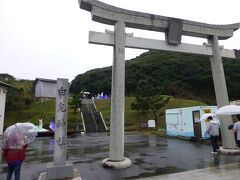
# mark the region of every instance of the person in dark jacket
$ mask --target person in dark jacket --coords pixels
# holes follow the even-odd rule
[[[234,133],[236,133],[237,144],[240,149],[240,114],[237,114],[236,116],[237,122],[234,123],[233,129],[232,129]]]
[[[20,180],[20,174],[22,162],[25,160],[25,153],[28,146],[27,144],[20,149],[3,149],[3,156],[5,160],[8,164],[8,167],[7,180],[11,180],[13,172],[14,172],[15,178],[15,180]]]

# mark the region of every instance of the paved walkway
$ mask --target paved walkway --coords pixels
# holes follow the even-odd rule
[[[217,180],[224,179],[240,180],[240,165],[235,163],[240,163],[240,155],[227,155],[219,154],[215,155],[211,154],[211,145],[176,139],[159,137],[154,135],[148,135],[137,132],[127,132],[125,135],[125,156],[129,158],[132,162],[132,167],[120,170],[116,170],[106,169],[102,167],[102,160],[109,156],[109,138],[108,133],[94,133],[86,134],[82,136],[78,135],[68,137],[67,160],[73,162],[74,168],[78,170],[80,173],[82,180],[117,180],[147,178],[144,180],[171,179],[195,180],[197,179],[206,180],[210,179]],[[54,145],[54,141],[53,137],[40,137],[30,144],[26,154],[26,159],[23,163],[21,170],[21,180],[37,180],[40,174],[41,173],[46,171],[48,163],[53,161]],[[1,164],[1,155],[0,157],[0,180],[6,179],[7,171],[7,163],[3,160]],[[214,168],[206,168],[208,167],[216,167]]]
[[[140,180],[239,180],[240,178],[240,163],[234,163],[232,164],[224,165],[208,168],[201,169],[176,173],[165,175],[156,176],[145,178],[137,179]]]

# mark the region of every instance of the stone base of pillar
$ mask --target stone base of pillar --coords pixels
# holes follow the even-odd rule
[[[221,147],[220,146],[219,151],[222,155],[223,154],[231,155],[240,154],[240,149],[238,147],[234,148],[228,149]]]
[[[123,161],[111,161],[110,158],[107,158],[102,161],[102,165],[104,168],[115,169],[122,169],[127,168],[131,166],[131,160],[125,157]]]
[[[71,180],[81,180],[80,174],[77,169],[73,169],[73,167],[72,163],[66,163],[65,165],[55,166],[54,167],[53,163],[48,163],[47,168],[47,172],[45,172],[41,173],[38,180],[45,180],[62,179],[66,179],[64,178]]]

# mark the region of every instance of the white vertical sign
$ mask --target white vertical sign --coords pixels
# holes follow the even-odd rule
[[[67,124],[68,104],[68,94],[69,88],[68,83],[68,79],[57,79],[57,83],[56,100],[56,104],[55,123],[55,133],[54,137],[55,141],[54,150],[54,160],[53,164],[56,166],[57,165],[62,165],[66,163],[66,155],[67,135]]]

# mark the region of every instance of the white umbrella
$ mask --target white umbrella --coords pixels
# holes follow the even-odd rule
[[[207,113],[203,114],[200,118],[199,121],[196,122],[200,122],[206,119],[211,116],[212,116],[214,120],[215,118],[215,114],[213,113]]]
[[[225,115],[233,115],[240,114],[240,106],[236,105],[225,105],[227,106],[223,106],[217,110],[215,114],[218,116]]]

